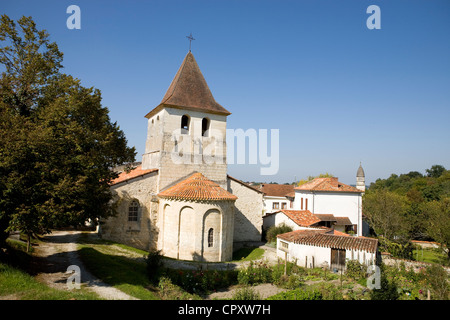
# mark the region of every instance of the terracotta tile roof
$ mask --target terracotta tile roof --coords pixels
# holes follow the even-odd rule
[[[295,187],[295,190],[319,191],[340,192],[348,192],[363,193],[363,191],[351,186],[342,183],[338,181],[338,178],[334,177],[332,178],[315,178],[315,179],[297,187]]]
[[[369,252],[376,252],[378,245],[378,240],[376,239],[361,237],[346,236],[328,233],[321,230],[298,230],[278,235],[277,237],[283,240],[299,244],[340,249],[357,250],[361,250]]]
[[[294,192],[294,185],[273,184],[262,184],[261,187],[261,191],[267,196],[271,196],[284,197],[293,192]]]
[[[113,185],[133,179],[150,173],[156,172],[159,170],[157,169],[149,169],[143,170],[139,164],[137,167],[129,172],[124,171],[120,173],[118,178],[114,179],[111,183],[111,185]]]
[[[231,114],[229,111],[216,102],[192,53],[188,52],[160,104],[156,108],[146,115],[147,118],[151,117],[154,113],[159,111],[163,105],[172,106],[176,108],[182,108],[209,112],[219,114],[227,115]]]
[[[334,215],[330,214],[313,214],[321,221],[336,221],[336,217],[335,219]]]
[[[282,212],[294,222],[298,225],[304,227],[308,227],[313,225],[321,221],[319,218],[318,218],[308,210],[281,210],[274,213]]]
[[[352,225],[352,223],[348,217],[335,217],[336,223],[336,225]]]
[[[237,197],[222,188],[217,184],[208,179],[200,173],[194,173],[193,175],[159,193],[158,196],[164,198],[183,200],[192,200],[196,201],[209,200],[221,201],[230,200],[235,201]]]

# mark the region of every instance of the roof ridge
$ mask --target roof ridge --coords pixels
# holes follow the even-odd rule
[[[178,86],[178,81],[180,76],[186,65],[186,63],[185,63],[189,54],[193,54],[189,51],[183,60],[181,67],[179,68],[172,81],[171,83],[175,84],[173,86],[173,88],[172,85],[169,86],[168,90],[164,96],[162,102],[161,100],[160,104],[163,104],[170,99],[173,95],[177,86]],[[169,91],[171,86],[172,88],[171,92],[167,97],[168,98],[164,99]],[[175,81],[176,79],[176,83]]]

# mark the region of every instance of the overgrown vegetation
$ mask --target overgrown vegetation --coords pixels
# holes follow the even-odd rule
[[[39,30],[31,17],[23,17],[15,21],[3,14],[0,19],[0,64],[2,71],[0,75],[0,200],[0,248],[4,247],[8,232],[19,230],[26,235],[29,249],[32,235],[48,233],[50,229],[69,226],[83,226],[88,219],[94,223],[100,218],[111,216],[114,212],[110,183],[118,174],[111,169],[118,165],[134,162],[136,148],[127,146],[127,139],[116,123],[111,122],[108,109],[102,105],[101,90],[83,87],[79,80],[61,72],[63,55],[55,42],[50,42],[50,35],[44,30]]]
[[[276,239],[277,235],[292,231],[292,228],[283,223],[278,225],[270,227],[267,231],[266,234],[266,240],[269,242],[275,242],[277,238]]]
[[[423,174],[416,171],[398,175],[392,174],[388,179],[379,179],[368,188],[363,199],[364,213],[375,234],[379,236],[382,248],[397,257],[414,259],[413,251],[414,247],[410,244],[410,240],[432,240],[441,244],[441,249],[447,256],[447,264],[450,259],[450,211],[450,171],[439,165],[434,165]]]

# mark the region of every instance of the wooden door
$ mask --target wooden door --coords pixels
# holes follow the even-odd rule
[[[331,266],[330,264],[331,271],[335,270],[344,270],[345,268],[345,264],[346,250],[344,249],[336,249],[332,248],[331,251],[331,257],[330,262],[331,260]]]

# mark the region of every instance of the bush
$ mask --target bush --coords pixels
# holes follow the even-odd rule
[[[249,285],[254,284],[271,282],[272,276],[272,269],[264,262],[256,262],[250,261],[249,265],[245,268],[241,268],[238,273],[237,279],[239,284]]]
[[[374,289],[370,292],[370,296],[371,300],[397,300],[399,297],[398,289],[396,284],[394,280],[389,281],[388,276],[387,278],[388,271],[387,273],[387,268],[383,263],[380,267],[381,270],[380,289]]]
[[[304,289],[298,288],[293,290],[282,292],[281,292],[266,299],[269,300],[323,300],[322,294],[317,290],[313,289]]]
[[[394,257],[405,259],[413,260],[413,255],[414,245],[409,241],[403,244],[391,241],[383,237],[379,237],[379,245],[380,243],[379,250],[381,251],[385,251],[389,253]]]
[[[153,282],[157,280],[159,274],[159,270],[162,265],[162,258],[161,251],[159,250],[154,250],[150,251],[146,259],[147,271],[147,273],[149,280]]]
[[[246,286],[246,287],[236,290],[236,291],[233,295],[232,300],[259,300],[262,298],[261,297],[258,292],[257,292],[253,289],[250,287]]]
[[[293,229],[283,223],[277,226],[273,226],[268,229],[266,235],[266,239],[269,243],[270,242],[276,241],[276,237],[278,234],[282,234],[287,232],[291,232],[292,230]]]
[[[188,292],[193,293],[202,293],[231,285],[237,283],[238,272],[233,270],[224,271],[212,270],[183,270],[165,269],[163,273],[165,277],[169,278],[173,283],[179,286]]]
[[[426,274],[427,282],[431,289],[432,296],[434,300],[449,300],[449,293],[448,274],[441,265],[434,264],[426,268]]]
[[[365,273],[364,267],[359,261],[355,260],[349,260],[348,262],[347,260],[345,275],[357,281],[362,278],[365,278],[366,271]]]

